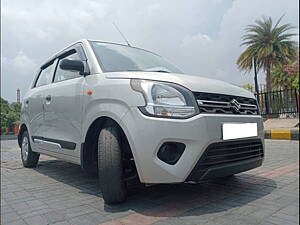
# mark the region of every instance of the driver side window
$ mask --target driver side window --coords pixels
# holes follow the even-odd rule
[[[66,57],[62,58],[60,58],[58,63],[54,79],[54,82],[64,81],[65,80],[72,79],[78,77],[80,77],[79,71],[73,71],[63,70],[60,68],[60,64],[63,59],[77,60],[81,60],[81,59],[77,52],[74,53]]]

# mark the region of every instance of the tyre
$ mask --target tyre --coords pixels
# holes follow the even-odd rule
[[[40,154],[37,153],[32,151],[29,139],[29,136],[27,131],[24,131],[22,136],[21,153],[21,157],[23,164],[24,167],[28,168],[32,168],[37,166],[39,159]]]
[[[127,194],[127,187],[124,178],[122,160],[122,153],[120,143],[121,143],[119,129],[114,123],[109,121],[105,124],[103,129],[100,132],[98,140],[98,169],[99,183],[103,198],[106,203],[109,204],[119,203],[125,201]]]

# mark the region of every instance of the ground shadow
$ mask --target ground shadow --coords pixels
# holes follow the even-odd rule
[[[186,184],[156,185],[145,188],[144,185],[135,184],[130,186],[128,200],[124,203],[116,205],[104,205],[105,212],[114,213],[124,212],[131,210],[145,215],[154,216],[174,216],[180,213],[180,216],[191,215],[199,216],[200,215],[216,213],[228,210],[233,208],[242,206],[261,198],[272,192],[277,186],[274,180],[247,173],[248,172],[239,174],[232,178],[228,179],[218,179],[197,184]],[[35,171],[58,181],[77,188],[79,192],[96,196],[102,198],[101,193],[98,188],[98,179],[96,174],[90,174],[81,170],[80,166],[58,160],[45,160],[40,162]]]

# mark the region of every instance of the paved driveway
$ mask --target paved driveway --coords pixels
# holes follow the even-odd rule
[[[234,178],[229,180],[219,180],[195,185],[185,184],[152,186],[147,188],[137,186],[131,189],[129,198],[127,202],[116,206],[106,206],[97,187],[97,176],[82,172],[79,166],[41,155],[39,166],[34,169],[24,169],[21,163],[19,150],[15,141],[1,141],[1,225],[13,225],[34,224],[38,225],[49,224],[63,225],[74,224],[90,225],[94,224],[117,225],[124,224],[128,225],[139,224],[176,224],[180,225],[205,224],[269,224],[298,224],[299,208],[299,158],[298,141],[277,141],[266,140],[266,158],[262,167],[238,175]]]

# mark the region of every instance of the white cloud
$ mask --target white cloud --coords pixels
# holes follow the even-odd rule
[[[37,66],[35,62],[26,55],[25,54],[22,50],[20,50],[15,57],[11,61],[12,66],[18,71],[30,71],[34,69]]]
[[[12,75],[7,74],[5,70],[10,69],[8,70],[14,71],[15,76],[16,75],[27,76],[27,72],[30,71],[34,70],[37,66],[37,64],[30,58],[29,58],[21,49],[13,58],[1,57],[2,71],[3,69],[2,73],[3,77],[9,76],[11,77]]]
[[[0,94],[5,98],[5,94],[6,95],[10,96],[7,98],[11,101],[15,101],[15,94],[17,88],[21,88],[21,91],[24,95],[31,83],[33,78],[33,75],[38,65],[36,64],[34,60],[29,57],[21,50],[15,55],[11,58],[5,57],[1,57],[1,91],[4,91]]]

